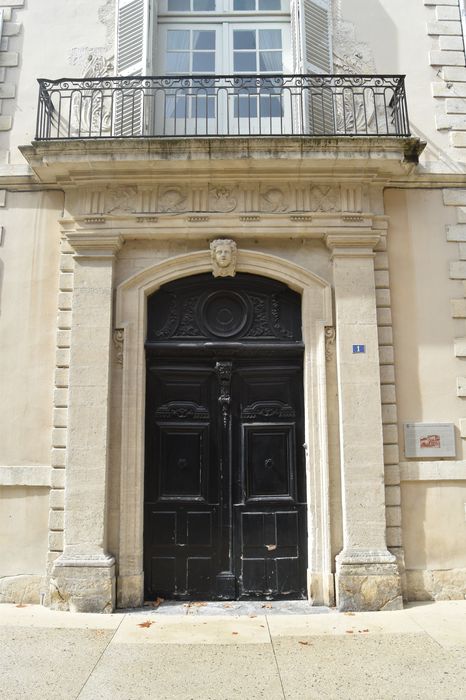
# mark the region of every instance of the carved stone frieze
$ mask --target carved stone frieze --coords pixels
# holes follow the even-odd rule
[[[83,215],[116,215],[135,214],[139,217],[146,215],[154,217],[158,215],[188,215],[190,220],[206,221],[209,214],[236,214],[242,222],[259,222],[263,214],[286,214],[296,220],[309,214],[343,212],[359,214],[369,206],[367,193],[361,185],[322,184],[317,182],[277,184],[257,182],[253,183],[221,182],[209,182],[193,185],[187,182],[160,184],[151,188],[146,186],[122,185],[82,192],[80,206]]]
[[[226,185],[209,185],[209,210],[213,212],[230,212],[235,210],[238,205],[238,198],[236,190],[232,186]]]
[[[124,213],[134,213],[137,209],[138,190],[134,187],[119,187],[117,188],[112,188],[107,190],[105,197],[105,213],[111,214]]]
[[[158,195],[158,210],[162,213],[181,213],[189,210],[188,200],[188,196],[186,188],[176,185],[167,185],[159,188]]]

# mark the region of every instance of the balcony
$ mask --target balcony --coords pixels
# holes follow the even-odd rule
[[[40,87],[37,119],[36,142],[63,140],[219,137],[345,137],[410,137],[404,76],[334,75],[250,75],[232,76],[115,77],[81,79],[39,80]]]

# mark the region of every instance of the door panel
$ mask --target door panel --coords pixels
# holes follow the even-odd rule
[[[217,568],[219,515],[218,490],[218,455],[217,442],[211,438],[216,431],[217,410],[216,399],[213,393],[213,368],[202,362],[194,366],[181,363],[154,365],[149,361],[148,366],[146,422],[145,547],[146,594],[184,598],[196,595],[207,596],[212,594],[212,582]]]
[[[238,273],[234,280],[215,280],[201,276],[170,284],[150,298],[148,308],[144,553],[145,593],[147,598],[204,599],[304,598],[306,594],[306,496],[303,417],[303,376],[299,297],[282,284]]]

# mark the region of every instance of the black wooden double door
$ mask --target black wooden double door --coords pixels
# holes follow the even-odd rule
[[[144,541],[145,586],[147,599],[159,596],[175,599],[297,599],[306,597],[307,539],[303,420],[302,356],[260,358],[266,353],[251,353],[246,357],[230,355],[226,346],[221,354],[204,351],[201,356],[147,356],[146,463]]]

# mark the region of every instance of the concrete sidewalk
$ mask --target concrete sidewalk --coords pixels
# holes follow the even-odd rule
[[[1,700],[26,699],[135,700],[148,698],[156,700],[304,699],[337,698],[460,700],[466,700],[466,601],[412,604],[404,610],[393,612],[344,614],[321,609],[315,612],[305,604],[220,604],[162,605],[158,608],[110,615],[59,613],[37,606],[0,605],[0,696]]]

